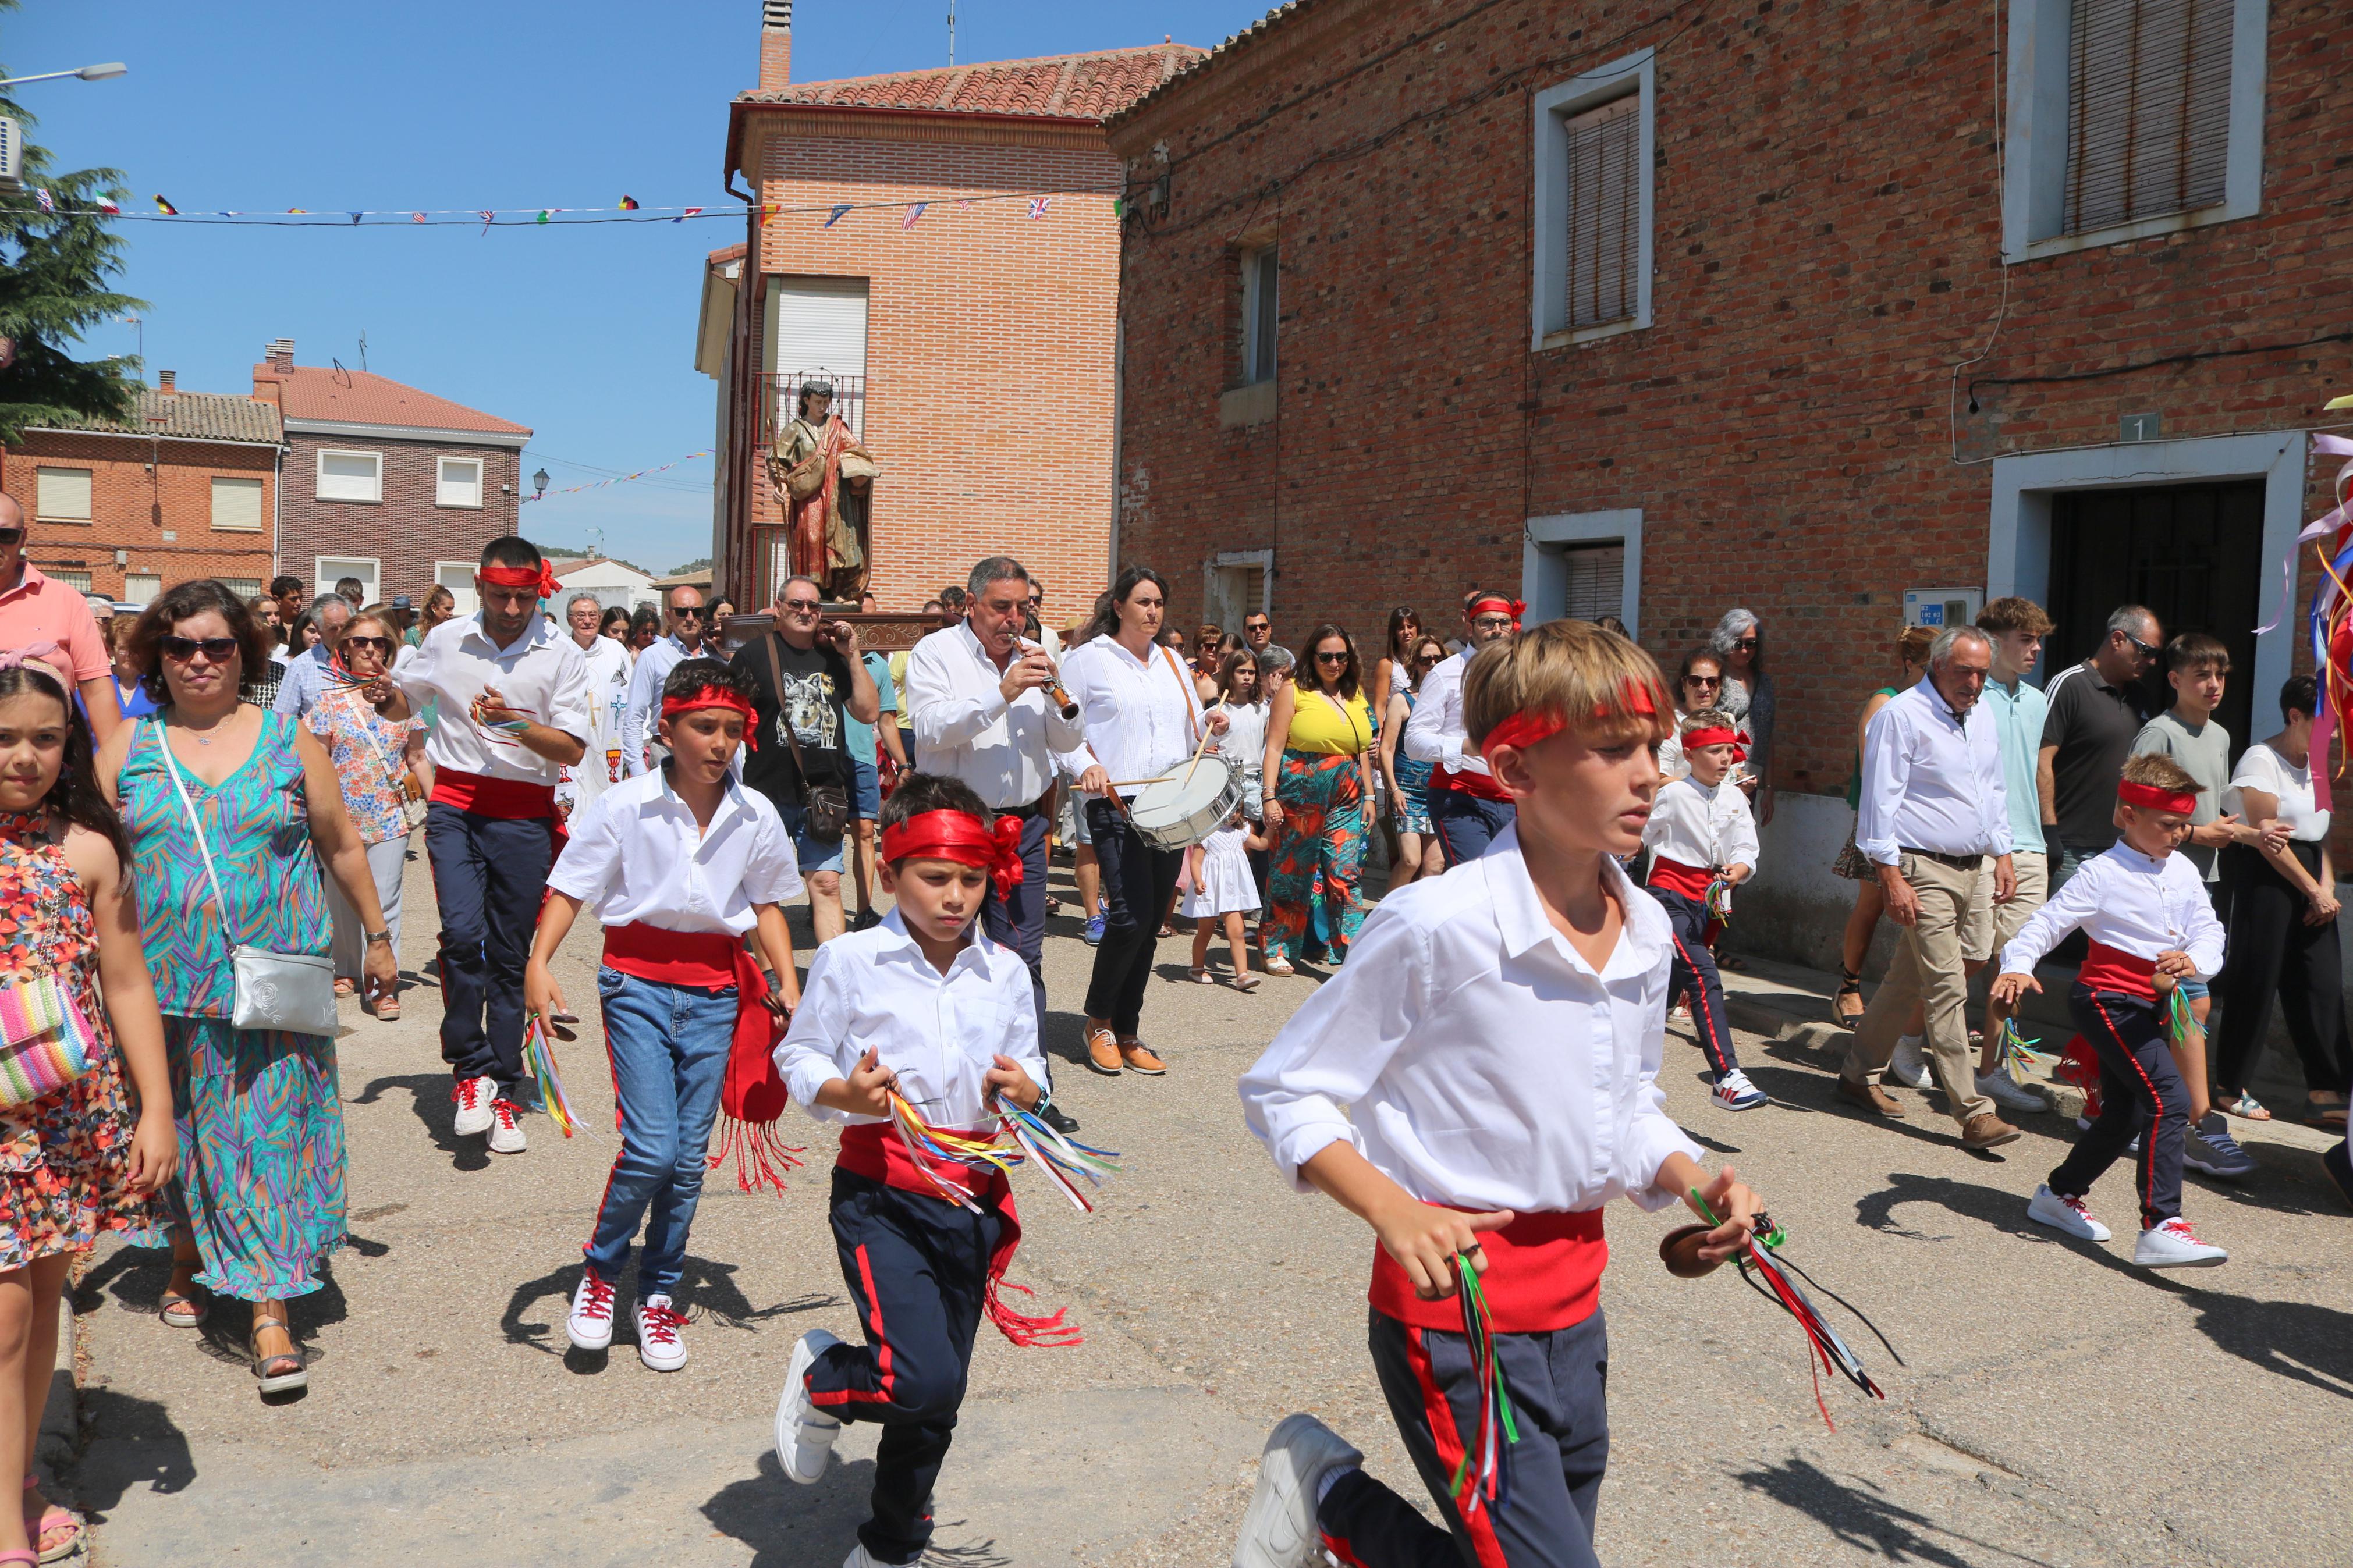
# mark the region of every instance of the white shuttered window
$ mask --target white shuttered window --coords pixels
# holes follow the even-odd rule
[[[1622,542],[1567,547],[1562,552],[1565,574],[1563,616],[1593,622],[1604,615],[1620,616],[1623,610],[1625,588],[1625,547]]]
[[[1638,91],[1567,118],[1567,321],[1572,330],[1627,320],[1637,314],[1640,258],[1640,95]]]
[[[2214,205],[2224,201],[2230,128],[2232,0],[2071,0],[2064,232],[2079,234]]]

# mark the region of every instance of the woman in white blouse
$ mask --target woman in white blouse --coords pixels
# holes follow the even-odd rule
[[[2214,1050],[2214,1104],[2242,1118],[2267,1121],[2272,1114],[2247,1091],[2269,1029],[2274,997],[2284,1005],[2285,1025],[2302,1066],[2307,1089],[2307,1121],[2330,1131],[2345,1131],[2348,1079],[2353,1079],[2353,1043],[2348,1041],[2343,996],[2334,869],[2327,841],[2332,814],[2316,796],[2309,747],[2318,693],[2312,676],[2297,676],[2284,683],[2279,699],[2286,728],[2242,753],[2221,803],[2222,813],[2238,816],[2251,832],[2221,851],[2222,879],[2229,900],[2227,957],[2221,987],[2223,1008]]]

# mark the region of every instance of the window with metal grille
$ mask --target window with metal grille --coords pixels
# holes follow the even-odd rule
[[[1605,615],[1617,616],[1623,613],[1625,547],[1621,542],[1566,547],[1561,552],[1566,572],[1562,616],[1591,622]]]
[[[1640,91],[1566,117],[1567,321],[1571,330],[1628,320],[1637,313],[1641,255],[1640,214]]]
[[[2231,102],[2232,0],[2071,0],[2064,233],[2084,234],[2157,216],[2215,205],[2225,200]]]

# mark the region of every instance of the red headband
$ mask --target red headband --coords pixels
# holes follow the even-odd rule
[[[486,566],[478,568],[478,579],[488,585],[512,589],[535,589],[543,600],[555,598],[562,591],[562,584],[546,561],[543,559],[538,568]]]
[[[664,697],[660,708],[660,716],[666,720],[673,720],[688,712],[712,709],[730,710],[740,713],[746,722],[746,739],[756,751],[756,737],[752,727],[757,722],[753,704],[735,690],[707,683],[689,697]]]
[[[1516,626],[1525,610],[1525,601],[1506,600],[1497,596],[1489,595],[1474,600],[1468,614],[1473,618],[1491,610],[1509,615]]]
[[[2174,792],[2156,786],[2127,782],[2119,783],[2117,794],[2123,803],[2145,808],[2187,816],[2194,812],[2197,803],[2195,792]]]
[[[1021,817],[1008,816],[997,817],[993,830],[967,813],[950,808],[920,813],[882,830],[881,853],[886,863],[910,858],[944,859],[987,870],[1000,900],[1024,879],[1025,869],[1020,858]]]
[[[1492,762],[1492,752],[1499,746],[1508,745],[1525,751],[1567,728],[1567,720],[1557,711],[1537,712],[1525,710],[1513,714],[1493,729],[1480,744],[1481,756]],[[1656,708],[1646,687],[1630,679],[1621,687],[1620,699],[1629,712],[1654,718]],[[1598,707],[1591,717],[1595,721],[1609,720],[1614,713],[1607,704]]]

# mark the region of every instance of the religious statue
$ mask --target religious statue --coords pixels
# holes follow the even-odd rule
[[[787,425],[769,459],[770,479],[787,513],[791,572],[818,581],[830,598],[855,602],[867,579],[871,483],[879,470],[874,459],[839,415],[832,413],[833,389],[829,382],[812,379],[800,386],[797,416]]]

